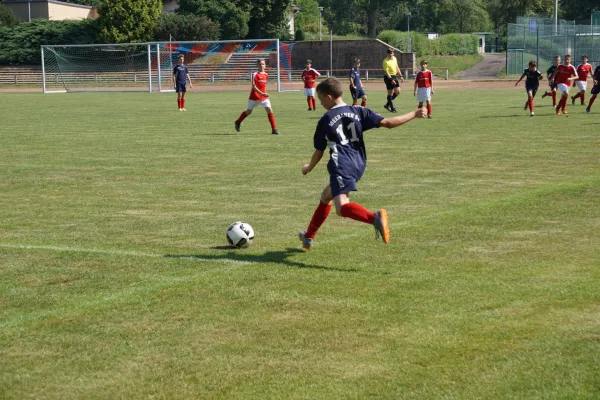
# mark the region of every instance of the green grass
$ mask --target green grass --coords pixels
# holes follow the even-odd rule
[[[246,105],[247,92],[190,93],[186,113],[176,112],[174,94],[0,94],[3,107],[0,134],[0,399],[198,398],[259,399],[590,398],[600,397],[600,141],[598,116],[585,114],[582,107],[570,107],[570,117],[555,117],[546,100],[539,99],[535,119],[522,110],[523,90],[499,90],[473,103],[473,92],[436,90],[433,120],[416,121],[395,130],[371,130],[366,137],[370,165],[352,199],[373,210],[384,206],[391,216],[392,242],[387,246],[375,240],[372,227],[332,214],[318,234],[313,252],[302,252],[296,234],[306,227],[328,177],[323,164],[304,177],[299,168],[312,154],[312,135],[320,113],[307,113],[302,93],[272,94],[281,137],[272,137],[264,111],[258,110],[244,122],[242,134],[233,132],[233,121]],[[233,220],[249,221],[256,231],[255,244],[243,251],[225,248],[225,229]],[[415,107],[414,98],[403,92],[396,106],[402,111]],[[380,111],[385,93],[370,91],[369,104]]]
[[[483,60],[483,56],[479,55],[448,56],[426,56],[422,57],[417,60],[417,65],[420,63],[421,59],[427,59],[429,69],[439,76],[444,77],[445,71],[440,68],[448,68],[449,78],[451,79],[456,78],[456,75],[460,72],[469,69]]]

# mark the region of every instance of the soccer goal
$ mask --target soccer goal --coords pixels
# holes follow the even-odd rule
[[[259,59],[264,58],[271,77],[270,82],[276,82],[277,91],[283,90],[281,79],[286,70],[291,70],[291,50],[289,44],[281,44],[278,39],[263,39],[263,40],[159,42],[128,44],[78,45],[44,46],[41,47],[43,83],[43,93],[79,91],[145,91],[156,92],[173,91],[172,72],[179,56],[183,55],[192,80],[200,88],[205,85],[220,86],[224,87],[241,84],[247,85]]]

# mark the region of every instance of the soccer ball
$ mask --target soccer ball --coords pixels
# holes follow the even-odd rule
[[[239,221],[240,222],[235,222],[230,225],[227,230],[226,235],[229,245],[239,248],[244,248],[249,246],[254,238],[255,234],[253,229],[248,223]]]

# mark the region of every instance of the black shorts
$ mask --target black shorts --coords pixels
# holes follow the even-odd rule
[[[553,90],[557,88],[557,86],[555,82],[549,82],[549,86],[551,90]]]
[[[176,85],[176,92],[179,93],[181,92],[184,93],[186,92],[186,84],[178,83]]]
[[[531,87],[527,87],[526,85],[526,91],[528,94],[531,90],[532,94],[532,95],[534,98],[536,94],[539,87],[540,86]]]
[[[592,95],[596,95],[600,94],[600,85],[596,85],[591,89],[591,93]]]
[[[392,90],[399,86],[399,80],[394,76],[393,75],[390,79],[386,76],[384,76],[384,81],[387,90]]]

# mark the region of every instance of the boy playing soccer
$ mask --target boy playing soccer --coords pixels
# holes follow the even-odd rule
[[[571,64],[571,55],[565,55],[564,60],[564,64],[558,66],[553,74],[551,79],[555,80],[557,87],[562,93],[561,97],[557,106],[556,107],[556,115],[560,115],[561,109],[563,114],[567,115],[566,106],[568,96],[572,81],[578,78],[575,68]]]
[[[269,95],[266,91],[266,86],[268,78],[268,74],[266,72],[266,64],[264,59],[258,59],[257,62],[258,71],[251,74],[251,78],[252,86],[246,111],[241,114],[234,124],[237,132],[240,132],[241,123],[246,117],[250,115],[255,107],[259,105],[263,107],[267,113],[268,119],[272,129],[272,134],[279,135],[279,133],[276,128],[276,123],[269,98]]]
[[[590,112],[591,107],[595,100],[598,94],[600,94],[600,65],[598,65],[595,70],[593,78],[594,86],[591,91],[592,97],[591,97],[587,107],[586,110],[587,113],[591,113]]]
[[[357,184],[366,169],[366,152],[363,137],[363,131],[380,127],[393,128],[401,125],[415,118],[425,118],[427,109],[422,108],[404,115],[391,118],[386,118],[366,108],[346,105],[342,98],[342,85],[335,77],[329,77],[317,86],[317,95],[322,105],[327,111],[318,122],[313,141],[315,149],[310,161],[302,166],[302,173],[305,175],[312,171],[322,158],[326,149],[330,149],[330,159],[327,166],[330,177],[329,183],[322,191],[320,202],[313,215],[307,230],[298,233],[304,249],[311,250],[317,232],[328,216],[333,201],[338,215],[373,225],[377,236],[381,236],[385,244],[390,240],[387,211],[383,209],[373,212],[356,203],[349,202],[349,192],[357,190]]]
[[[309,58],[306,62],[306,67],[303,71],[301,77],[304,83],[304,94],[307,98],[308,107],[308,111],[316,111],[315,87],[316,87],[315,80],[321,75],[319,72],[312,68],[312,62]]]
[[[542,74],[537,70],[536,65],[536,61],[529,61],[529,68],[524,70],[523,74],[520,78],[515,84],[516,87],[521,81],[525,77],[527,77],[525,85],[526,91],[528,96],[528,100],[525,104],[524,110],[526,110],[528,106],[530,111],[530,116],[534,116],[534,98],[539,87],[539,82],[542,78]]]
[[[176,91],[178,95],[178,107],[179,111],[186,111],[185,106],[186,83],[188,80],[191,88],[192,86],[191,79],[187,68],[184,64],[184,56],[182,53],[178,58],[178,62],[173,71],[173,84]]]
[[[350,91],[353,101],[353,106],[357,105],[358,99],[361,98],[361,107],[366,107],[367,103],[367,97],[364,89],[362,85],[360,74],[360,59],[356,58],[354,63],[354,67],[351,69],[349,78],[350,82]]]
[[[561,56],[556,56],[554,60],[554,64],[548,68],[546,72],[547,74],[548,84],[550,88],[550,91],[545,91],[541,98],[544,98],[551,95],[553,102],[553,107],[556,107],[556,95],[557,87],[555,82],[551,79],[556,69],[561,63]]]
[[[581,105],[585,105],[584,102],[585,98],[585,94],[587,87],[587,83],[588,75],[592,74],[592,66],[588,62],[588,57],[584,55],[581,59],[583,63],[579,65],[576,70],[579,78],[575,81],[576,85],[580,91],[576,95],[571,97],[572,105],[574,105],[577,98],[581,98]]]
[[[416,96],[418,103],[418,108],[422,108],[424,102],[426,102],[427,112],[427,118],[432,119],[431,95],[434,94],[433,86],[432,81],[432,73],[427,68],[428,64],[426,60],[422,60],[420,64],[421,65],[421,69],[417,74],[415,78],[414,87],[414,96]]]

